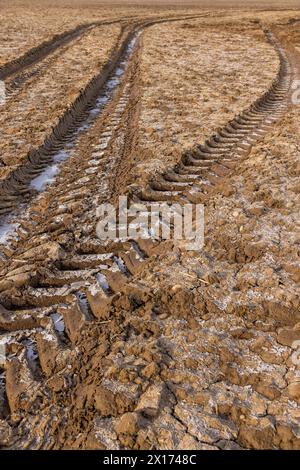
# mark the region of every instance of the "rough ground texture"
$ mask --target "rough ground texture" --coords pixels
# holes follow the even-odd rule
[[[21,173],[6,181],[0,201],[0,440],[3,449],[300,449],[300,368],[295,342],[300,341],[300,235],[299,107],[292,103],[293,82],[300,79],[300,65],[297,32],[293,25],[300,16],[298,11],[209,11],[149,10],[136,12],[136,18],[124,23],[125,29],[113,49],[121,25],[102,27],[111,34],[100,47],[93,40],[96,30],[86,32],[59,52],[72,73],[64,77],[54,51],[48,54],[46,71],[22,84],[17,94],[25,97],[36,122],[48,115],[42,102],[41,113],[34,106],[37,91],[46,93],[43,75],[56,78],[49,95],[73,110],[73,121],[65,120],[42,150],[32,153]],[[117,196],[126,192],[134,202],[200,202],[205,204],[205,245],[201,251],[187,251],[185,242],[142,240],[102,241],[96,235],[96,210],[101,202],[117,203]],[[38,145],[26,128],[25,117],[11,107],[3,108],[8,120],[18,119],[25,144]],[[89,51],[90,68],[82,76],[82,85],[68,78],[82,69],[82,50]],[[39,194],[29,192],[30,182],[39,175],[48,183]],[[111,67],[105,75],[98,60],[100,53],[109,56]],[[149,16],[156,22],[177,16],[185,20],[148,25]],[[87,86],[88,77],[99,72],[104,81]],[[73,104],[80,86],[84,87],[80,106]],[[98,114],[94,113],[98,98],[106,103]],[[6,153],[7,163],[17,160],[11,149]],[[6,147],[14,144],[17,134],[13,130]],[[61,151],[68,156],[58,165],[56,158]],[[209,60],[207,43],[214,54],[213,65]],[[56,177],[48,179],[55,164]],[[45,123],[45,135],[53,123]],[[198,19],[187,18],[193,14],[202,16]],[[148,27],[135,35],[139,27]],[[17,95],[10,100],[17,105]],[[31,129],[39,135],[36,124]]]
[[[141,79],[143,86],[141,94],[141,114],[139,124],[140,148],[148,150],[149,158],[143,158],[142,171],[154,172],[156,165],[162,170],[162,166],[174,162],[183,151],[193,146],[199,139],[204,140],[249,105],[268,88],[278,68],[278,58],[273,48],[266,42],[263,34],[257,25],[248,24],[243,27],[234,24],[203,27],[201,21],[155,26],[144,35],[144,52],[141,62]],[[161,156],[157,160],[158,152]]]
[[[29,50],[37,46],[46,41],[52,40],[54,36],[75,28],[83,24],[90,24],[95,22],[110,21],[127,17],[144,15],[146,13],[154,15],[154,11],[148,11],[145,9],[128,8],[124,9],[101,8],[101,10],[90,7],[80,8],[67,8],[62,4],[55,5],[53,2],[48,3],[42,0],[34,5],[32,1],[28,2],[26,6],[26,0],[21,7],[15,6],[13,1],[1,6],[0,23],[0,37],[1,41],[0,52],[0,66],[21,56]]]
[[[112,25],[95,28],[83,36],[53,55],[47,60],[39,74],[18,93],[11,100],[9,96],[2,109],[0,122],[1,130],[1,161],[3,166],[0,170],[1,179],[6,177],[26,156],[31,149],[41,144],[67,108],[72,104],[81,91],[99,70],[104,66],[120,35],[120,25]],[[100,42],[102,46],[100,52],[94,45]]]

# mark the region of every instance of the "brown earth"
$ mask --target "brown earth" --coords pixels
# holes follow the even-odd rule
[[[63,48],[46,60],[43,69],[40,74],[29,82],[21,91],[8,100],[2,110],[0,122],[1,130],[1,159],[5,166],[1,168],[0,179],[7,178],[10,172],[21,163],[32,148],[37,147],[43,142],[51,129],[59,120],[66,108],[70,107],[80,92],[92,78],[106,63],[121,34],[120,25],[110,25],[96,28],[86,33],[74,43]],[[95,47],[95,43],[102,42],[101,53]]]
[[[75,114],[74,128],[88,122],[78,119],[93,102],[87,101],[79,113],[74,105],[76,94],[102,67],[102,55],[119,67],[127,57],[122,48],[137,25],[144,25],[118,86],[101,113],[76,137],[72,153],[60,166],[56,177],[43,192],[21,199],[32,178],[48,166],[55,152],[67,151],[70,141],[69,125],[47,144],[47,148],[22,165],[16,179],[7,180],[0,198],[0,209],[10,217],[2,220],[0,270],[0,353],[0,418],[0,446],[10,449],[300,449],[300,372],[295,342],[300,340],[299,266],[300,248],[299,108],[293,100],[293,83],[300,78],[297,25],[299,11],[210,10],[169,8],[154,11],[149,8],[135,12],[139,19],[123,20],[127,29],[114,50],[120,25],[101,26],[48,54],[46,70],[25,82],[5,106],[1,132],[9,122],[17,122],[26,145],[37,146],[52,127],[52,116],[44,102],[36,109],[37,92],[54,105],[56,118],[70,105]],[[185,242],[144,240],[104,241],[96,237],[97,209],[102,202],[117,202],[117,196],[128,193],[134,202],[199,202],[205,204],[205,244],[202,250],[189,251]],[[8,165],[16,161],[13,149],[17,138],[15,127],[6,139]],[[20,107],[22,96],[31,107],[32,131],[27,131],[27,118]],[[104,16],[95,1],[92,16],[100,20]],[[149,17],[158,21],[174,18],[181,21],[148,24]],[[132,8],[112,11],[130,17]],[[20,224],[5,237],[7,225]],[[94,87],[81,89],[84,100]],[[44,122],[44,134],[39,134],[39,120]],[[46,88],[46,77],[52,77],[50,89]],[[81,83],[71,79],[81,73]],[[14,196],[18,203],[10,206]]]

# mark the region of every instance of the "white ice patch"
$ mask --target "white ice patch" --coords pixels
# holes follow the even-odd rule
[[[107,148],[110,138],[108,137],[102,139],[102,142],[97,145],[96,149],[103,150]]]
[[[83,292],[77,292],[76,296],[78,300],[80,307],[81,311],[87,316],[89,315],[89,305],[86,296]]]
[[[119,66],[116,70],[115,75],[119,77],[120,75],[121,77],[124,72],[124,68],[120,67]]]
[[[114,77],[110,79],[107,84],[107,88],[110,90],[114,89],[119,83],[119,79],[116,77]]]
[[[54,313],[49,316],[53,319],[52,320],[54,325],[55,330],[59,332],[64,332],[65,328],[63,317],[63,316],[56,313]]]
[[[77,184],[82,184],[87,183],[91,180],[90,179],[89,177],[84,177],[80,179],[77,181]]]
[[[126,269],[125,265],[122,259],[117,256],[115,256],[114,259],[116,264],[121,272],[125,274],[127,270]]]
[[[56,342],[56,338],[51,334],[45,331],[42,331],[41,333],[44,339],[49,342]]]
[[[100,291],[101,290],[97,287],[99,286],[94,285],[90,285],[89,287],[89,291],[92,296],[95,297]]]
[[[66,150],[62,150],[58,152],[57,152],[54,157],[53,160],[55,163],[59,163],[63,161],[70,156],[70,152],[64,151]]]
[[[14,223],[4,222],[4,223],[0,225],[0,244],[2,244],[6,243],[9,239],[15,232],[20,225],[19,223]]]
[[[24,344],[26,348],[26,356],[29,366],[34,369],[35,367],[35,363],[38,357],[37,351],[36,349],[36,345],[32,340],[28,339],[27,338],[24,342]]]
[[[85,173],[88,174],[92,174],[97,172],[99,170],[96,168],[90,168],[86,170]]]
[[[108,291],[109,290],[109,286],[108,282],[106,278],[102,273],[98,273],[96,276],[97,281],[100,285],[104,291]]]
[[[53,182],[58,172],[58,166],[57,164],[53,164],[45,169],[42,173],[31,181],[30,186],[31,187],[35,189],[39,192],[43,191],[47,185],[48,185]]]
[[[58,164],[62,162],[69,157],[72,153],[62,150],[55,154],[53,161],[54,163],[49,166],[39,175],[31,181],[30,186],[35,189],[39,192],[43,191],[46,187],[54,181],[57,174],[58,174],[59,168]]]
[[[6,91],[5,82],[0,80],[0,106],[4,105],[6,102]]]
[[[102,107],[103,106],[108,102],[109,98],[108,96],[101,96],[101,97],[97,99],[96,104],[98,107]]]
[[[99,166],[100,162],[99,160],[94,158],[95,159],[91,159],[89,162],[89,165],[92,166]],[[95,154],[93,154],[93,156],[98,156]],[[101,152],[102,154],[104,153],[102,152]]]

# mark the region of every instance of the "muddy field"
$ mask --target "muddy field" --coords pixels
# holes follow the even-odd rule
[[[252,9],[219,1],[215,10],[203,1],[185,7],[167,2],[160,6],[108,5],[95,1],[45,2],[13,1],[9,6],[0,1],[0,444],[0,449],[227,449],[300,449],[300,86],[300,12],[292,2],[283,7],[274,1]],[[142,204],[144,213],[154,204],[204,205],[204,246],[190,249],[188,240],[172,238],[175,221],[170,226],[170,236],[163,239],[147,229],[135,236],[99,238],[99,207],[107,202],[117,209],[119,196],[128,196],[128,204]],[[195,214],[190,223],[196,228]]]

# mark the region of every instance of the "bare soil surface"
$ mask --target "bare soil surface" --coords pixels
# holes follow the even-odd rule
[[[153,173],[157,165],[161,172],[163,167],[177,160],[182,152],[192,147],[199,139],[203,141],[232,119],[268,89],[277,71],[279,64],[276,52],[265,40],[264,34],[257,25],[248,24],[244,26],[232,24],[202,27],[208,20],[197,20],[190,22],[158,25],[148,30],[143,39],[145,53],[141,57],[141,81],[142,85],[140,105],[141,109],[139,124],[139,142],[140,148],[137,153],[145,149],[152,156],[151,160],[143,155],[140,173]]]
[[[49,20],[48,30],[42,28],[47,1],[33,14],[32,29],[14,23],[15,30],[27,38],[22,47],[15,35],[7,36],[11,49],[0,62],[6,65],[14,58],[22,68],[6,80],[12,91],[1,113],[0,273],[0,447],[8,449],[300,449],[300,371],[296,345],[300,339],[300,220],[299,107],[295,100],[295,82],[300,79],[298,10],[269,9],[217,9],[172,7],[102,7],[92,1],[80,19],[84,22],[118,19],[113,25],[98,25],[36,57],[35,64],[22,62],[25,53],[54,35],[75,27],[84,1],[66,7],[59,23]],[[118,196],[127,194],[132,202],[203,203],[205,210],[205,244],[201,251],[189,251],[185,241],[143,239],[102,241],[97,236],[97,207],[106,201],[116,205]],[[22,12],[25,18],[29,10],[16,1],[3,15],[13,24],[12,12]]]
[[[19,93],[15,94],[12,98],[8,97],[7,101],[1,109],[1,158],[2,162],[1,179],[7,178],[11,171],[26,158],[27,153],[33,148],[39,146],[45,139],[50,130],[57,122],[64,112],[75,100],[82,90],[93,77],[106,63],[120,36],[121,30],[119,25],[97,27],[82,37],[53,55],[45,63],[42,71],[29,82]],[[102,47],[100,51],[95,48],[95,44],[101,42]]]

